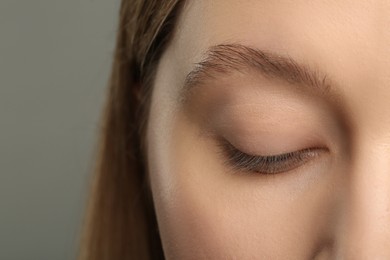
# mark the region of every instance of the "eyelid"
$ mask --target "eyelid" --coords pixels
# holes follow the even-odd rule
[[[281,154],[267,155],[262,156],[246,154],[235,147],[228,141],[225,139],[221,139],[218,143],[223,153],[227,159],[226,164],[230,166],[235,170],[262,174],[276,174],[290,171],[303,165],[318,156],[327,148],[317,147],[307,148],[286,153]]]

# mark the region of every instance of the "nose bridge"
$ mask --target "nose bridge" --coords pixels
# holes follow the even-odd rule
[[[342,235],[345,239],[342,248],[343,253],[347,259],[390,259],[390,147],[390,140],[377,139],[367,141],[358,148],[355,149],[355,155],[351,164],[349,175],[349,180],[346,194],[345,219],[344,230]]]

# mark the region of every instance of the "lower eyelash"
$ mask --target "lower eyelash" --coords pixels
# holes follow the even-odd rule
[[[319,150],[323,148],[309,148],[301,150],[278,155],[264,156],[260,156],[250,155],[243,152],[234,147],[232,144],[225,139],[220,139],[218,145],[221,149],[222,153],[226,159],[226,164],[231,167],[236,171],[240,171],[257,173],[264,174],[275,174],[289,171],[300,166],[304,164],[311,159],[319,155]]]

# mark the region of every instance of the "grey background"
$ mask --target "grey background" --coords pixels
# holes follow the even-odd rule
[[[93,155],[98,127],[98,123],[108,78],[115,40],[119,0],[0,0],[0,197],[0,259],[75,259],[79,235],[87,191],[88,181],[93,164]]]

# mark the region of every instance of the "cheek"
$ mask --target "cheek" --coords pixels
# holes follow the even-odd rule
[[[216,147],[209,139],[199,135],[198,127],[179,114],[172,122],[170,131],[151,133],[149,137],[149,171],[159,227],[165,253],[168,259],[255,259],[261,256],[268,259],[283,258],[305,259],[310,257],[312,253],[327,237],[327,231],[332,224],[332,212],[334,208],[335,193],[328,191],[338,174],[329,174],[329,166],[319,165],[314,175],[312,171],[306,175],[298,176],[293,174],[282,177],[272,177],[236,175],[224,169]],[[152,120],[150,127],[157,127]]]

